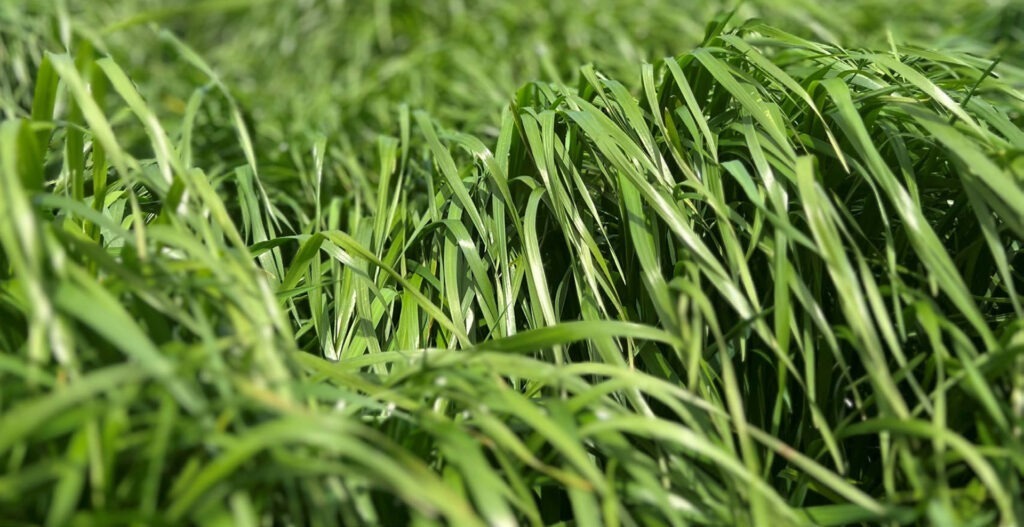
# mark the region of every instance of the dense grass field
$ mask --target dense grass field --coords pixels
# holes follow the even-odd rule
[[[1024,522],[1024,6],[1017,0],[810,1],[534,0],[193,0],[0,1],[0,525],[477,526],[861,525],[1016,526]]]

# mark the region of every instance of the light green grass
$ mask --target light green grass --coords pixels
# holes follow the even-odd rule
[[[833,525],[856,524],[1015,525],[1024,520],[1024,308],[1024,130],[1024,100],[1016,5],[968,3],[922,12],[923,1],[891,11],[887,28],[875,3],[742,5],[731,20],[712,16],[718,5],[684,11],[668,2],[586,2],[544,12],[540,3],[297,2],[291,9],[263,2],[216,0],[170,10],[155,2],[0,6],[0,109],[0,520],[12,525]],[[744,20],[761,13],[774,25]]]

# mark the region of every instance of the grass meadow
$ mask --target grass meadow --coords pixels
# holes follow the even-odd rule
[[[1016,0],[751,0],[741,3],[687,0],[190,0],[7,0],[0,3],[0,527],[54,526],[684,526],[912,525],[1013,527],[1024,522],[1024,4]]]

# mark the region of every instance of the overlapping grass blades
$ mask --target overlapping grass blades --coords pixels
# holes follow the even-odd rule
[[[162,122],[116,62],[80,45],[75,56],[50,53],[37,69],[32,111],[0,126],[0,347],[0,509],[10,521],[91,524],[261,523],[273,518],[298,524],[447,524],[774,525],[904,522],[1014,525],[1022,519],[1024,392],[1021,254],[1024,223],[1023,96],[978,57],[913,48],[844,51],[753,22],[723,33],[719,24],[694,51],[642,68],[637,91],[586,67],[576,88],[538,83],[522,87],[502,115],[494,141],[446,129],[425,112],[400,111],[392,137],[378,139],[376,174],[343,179],[346,165],[324,138],[310,144],[308,168],[266,164],[268,140],[252,134],[241,109],[210,67],[168,32],[164,41],[214,89],[197,89],[180,122]]]

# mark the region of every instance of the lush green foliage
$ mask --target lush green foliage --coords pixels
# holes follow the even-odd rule
[[[83,7],[15,2],[0,5],[0,408],[0,518],[13,525],[285,524],[304,525],[748,525],[855,524],[1016,525],[1024,520],[1024,107],[1019,5],[962,1],[934,10],[924,0],[882,10],[877,2],[749,2],[728,21],[714,4],[686,10],[668,1],[504,2],[390,2],[207,0],[176,9],[155,0],[109,1]]]

